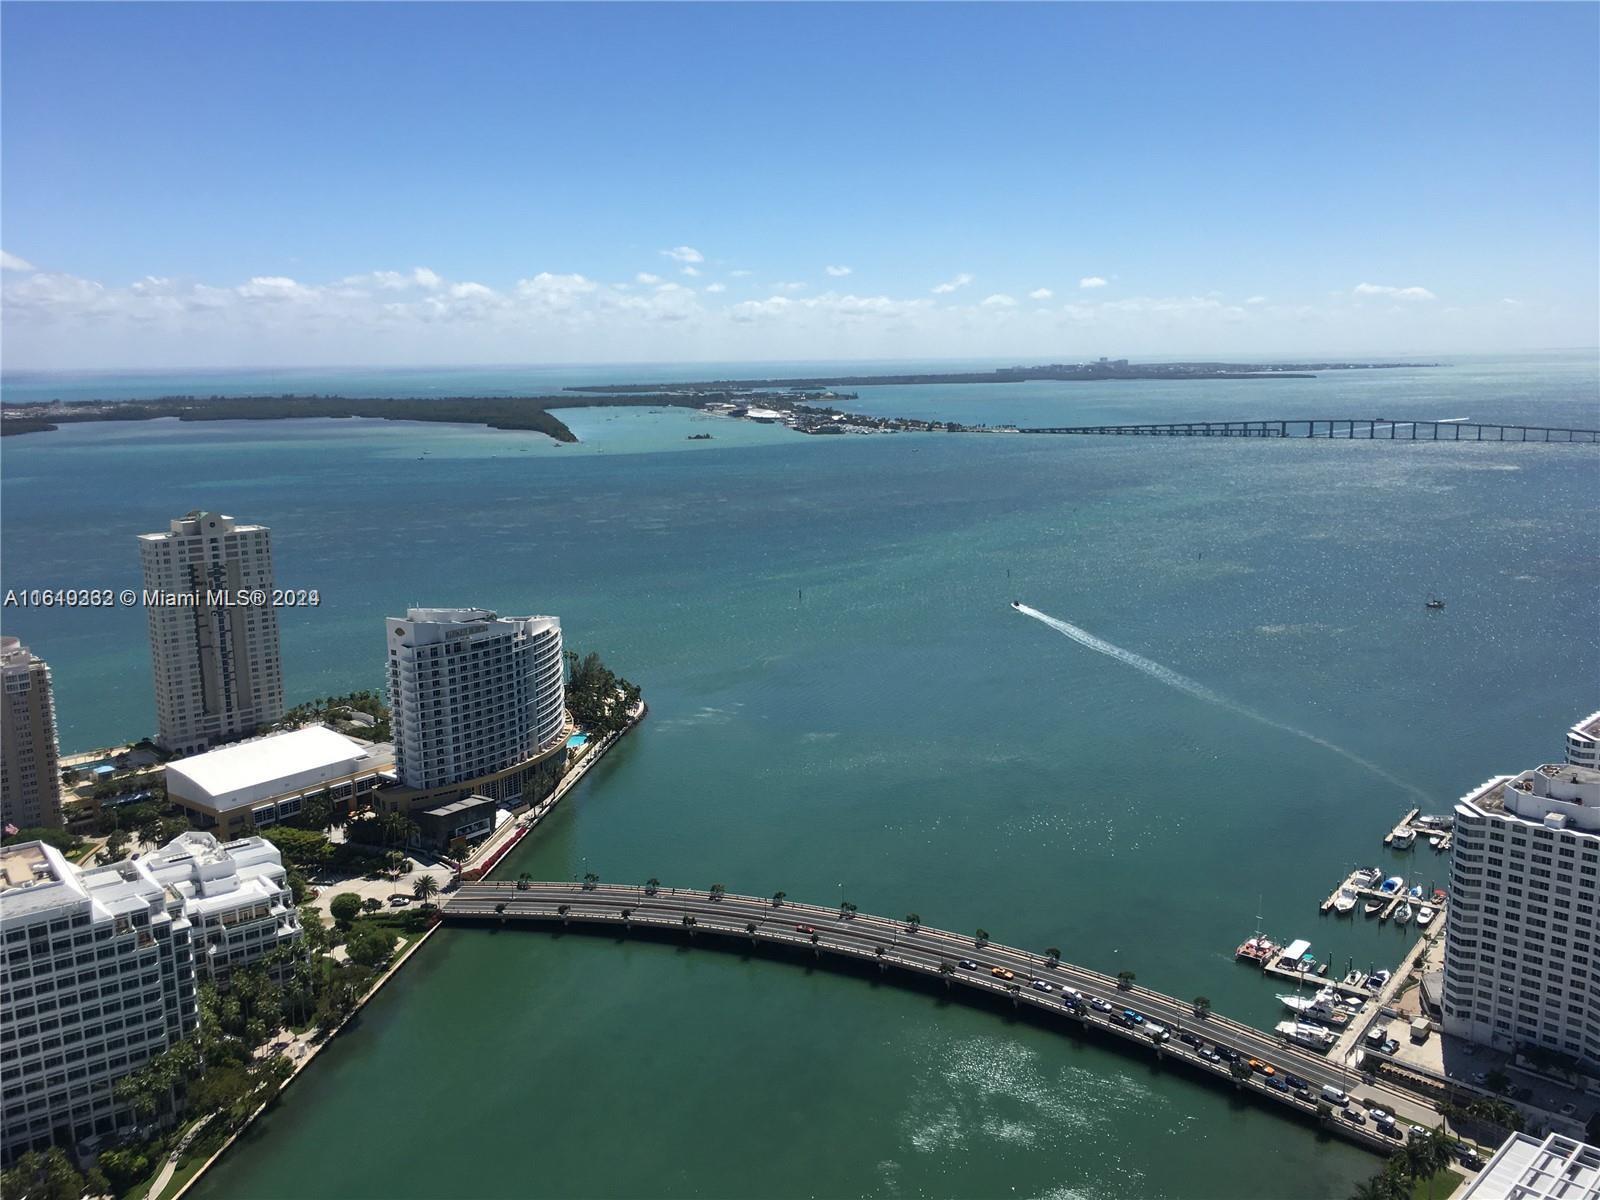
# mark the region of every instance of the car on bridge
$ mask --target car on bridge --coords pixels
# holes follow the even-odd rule
[[[1342,1111],[1343,1118],[1357,1125],[1365,1125],[1367,1120],[1366,1116],[1362,1114],[1359,1109],[1352,1108],[1348,1108]]]
[[[1250,1070],[1270,1078],[1276,1074],[1275,1068],[1271,1065],[1263,1061],[1256,1058],[1250,1058],[1247,1064]]]
[[[1122,1015],[1125,1021],[1130,1024],[1136,1025],[1140,1025],[1144,1023],[1145,1019],[1143,1015],[1131,1009],[1124,1009]]]
[[[796,932],[811,935],[817,931],[813,926],[806,924],[799,924],[795,925]]]
[[[1046,981],[1035,979],[1030,985],[1033,989],[1042,992],[1048,993],[1053,991],[1052,985]]]
[[[1090,1005],[1096,1012],[1103,1013],[1111,1013],[1114,1007],[1108,1002],[1097,997],[1090,1000]]]
[[[1186,1032],[1179,1033],[1179,1040],[1184,1043],[1189,1045],[1194,1048],[1199,1049],[1203,1044],[1203,1039],[1191,1032]]]
[[[961,969],[974,970],[979,969],[979,965],[976,961],[968,959],[960,959],[958,965]]]
[[[991,970],[991,976],[1009,981],[1015,979],[1015,974],[1012,970],[996,965]]]

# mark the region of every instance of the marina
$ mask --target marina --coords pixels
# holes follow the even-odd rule
[[[1380,870],[1374,867],[1354,871],[1342,881],[1319,907],[1320,913],[1350,916],[1359,907],[1365,917],[1385,922],[1392,919],[1403,926],[1414,918],[1424,928],[1442,914],[1447,898],[1446,892],[1431,881],[1428,885],[1410,883],[1402,876],[1390,876],[1377,883]]]

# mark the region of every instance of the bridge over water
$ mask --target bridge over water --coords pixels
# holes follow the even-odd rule
[[[1058,427],[1019,428],[1019,433],[1130,436],[1304,438],[1346,440],[1520,442],[1600,444],[1600,430],[1501,424],[1458,420],[1395,421],[1381,418],[1309,418],[1230,421],[1200,421]]]
[[[931,981],[968,1000],[1007,1002],[1041,1021],[1074,1032],[1090,1030],[1249,1094],[1303,1119],[1318,1120],[1318,1094],[1325,1083],[1376,1101],[1401,1121],[1431,1127],[1441,1120],[1433,1109],[1409,1096],[1366,1082],[1356,1072],[1219,1013],[1198,1014],[1193,1004],[1045,955],[907,921],[789,901],[781,894],[768,898],[687,889],[552,882],[482,881],[464,884],[441,905],[446,921],[474,924],[534,924],[659,939],[684,940],[739,952],[756,947],[791,958],[870,970],[874,964],[887,980],[926,987]],[[1198,1047],[1179,1040],[1182,1033],[1197,1035],[1206,1045],[1272,1064],[1281,1075],[1294,1074],[1310,1084],[1308,1097],[1274,1089],[1262,1074],[1235,1079],[1228,1061],[1209,1061]],[[1389,1153],[1401,1144],[1368,1125],[1356,1125],[1335,1114],[1324,1127],[1378,1153]],[[1172,1038],[1164,1042],[1151,1041],[1149,1022],[1166,1026]],[[1126,1008],[1142,1014],[1148,1024],[1129,1025],[1120,1018]],[[959,966],[962,960],[978,963],[976,970]],[[1095,999],[1109,1010],[1094,1009]]]

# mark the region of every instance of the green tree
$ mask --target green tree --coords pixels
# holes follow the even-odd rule
[[[1503,1094],[1511,1087],[1511,1079],[1503,1070],[1496,1068],[1487,1073],[1484,1086],[1489,1090],[1497,1094]]]
[[[1116,977],[1119,990],[1130,990],[1136,977],[1133,971],[1127,969],[1118,972]]]
[[[56,1145],[42,1151],[30,1151],[20,1156],[13,1168],[0,1175],[0,1190],[5,1196],[24,1200],[79,1200],[84,1191],[84,1181],[63,1151]]]
[[[786,898],[786,892],[780,890],[774,893],[772,900],[772,908],[781,908]]]
[[[149,1174],[151,1169],[149,1159],[136,1145],[103,1151],[100,1155],[96,1164],[117,1194],[125,1193]]]
[[[347,892],[336,895],[330,903],[330,912],[339,927],[348,928],[360,913],[363,899],[356,893]]]
[[[393,954],[397,941],[396,936],[388,930],[362,921],[352,932],[346,941],[346,950],[352,962],[362,967],[376,968],[386,963]]]
[[[424,874],[414,881],[412,890],[415,898],[423,903],[427,903],[440,893],[439,885],[431,874]]]
[[[1192,1003],[1192,1010],[1195,1016],[1201,1019],[1207,1018],[1211,1011],[1211,1002],[1208,997],[1201,995],[1195,997]]]
[[[368,897],[362,900],[361,905],[364,912],[368,914],[375,914],[383,908],[383,900],[373,897]]]
[[[914,913],[910,913],[905,916],[906,933],[910,934],[914,934],[920,929],[920,914]]]
[[[588,872],[584,874],[583,883],[583,889],[587,891],[593,891],[600,880],[599,874],[592,872]]]
[[[1052,969],[1056,968],[1059,964],[1061,959],[1061,952],[1059,948],[1051,946],[1046,951],[1047,966]]]
[[[709,898],[714,901],[719,901],[724,897],[726,890],[724,885],[720,883],[713,883],[709,891]]]
[[[660,881],[657,877],[652,877],[647,880],[644,891],[647,896],[654,896],[659,892],[660,886]]]
[[[286,865],[299,870],[315,873],[333,860],[335,849],[330,839],[321,832],[284,825],[274,825],[256,831],[265,839],[278,848]]]
[[[990,935],[988,931],[982,928],[978,928],[975,933],[974,940],[974,947],[981,948],[988,944]]]

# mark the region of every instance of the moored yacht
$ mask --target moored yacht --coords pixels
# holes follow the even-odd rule
[[[1414,830],[1407,828],[1394,833],[1391,844],[1394,849],[1401,850],[1410,849],[1414,844],[1416,836]]]
[[[1365,916],[1370,918],[1379,914],[1384,906],[1384,900],[1373,899],[1367,902],[1364,906],[1363,911]]]
[[[1347,885],[1341,888],[1335,899],[1333,907],[1336,912],[1341,915],[1347,915],[1354,909],[1359,899],[1358,894],[1354,888]]]
[[[1428,906],[1424,905],[1419,911],[1417,915],[1417,923],[1419,927],[1426,927],[1431,923],[1436,914],[1434,909]]]
[[[1397,925],[1403,926],[1409,923],[1413,916],[1413,908],[1410,902],[1406,900],[1394,914],[1394,919]]]
[[[1337,1035],[1316,1025],[1294,1021],[1282,1021],[1275,1026],[1275,1031],[1290,1042],[1324,1053],[1330,1049],[1337,1039]]]
[[[1404,887],[1404,877],[1394,876],[1384,880],[1380,887],[1380,891],[1387,894],[1396,894]]]

